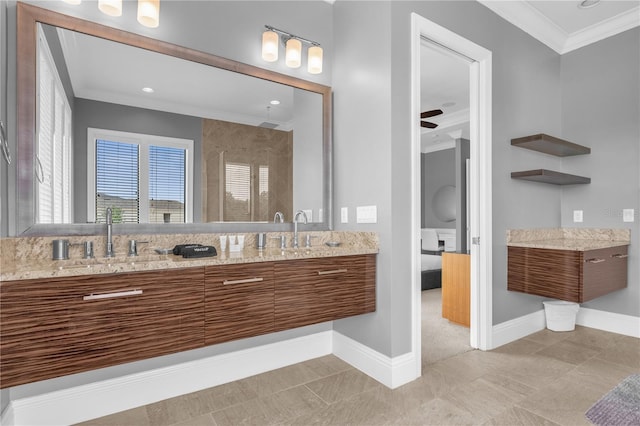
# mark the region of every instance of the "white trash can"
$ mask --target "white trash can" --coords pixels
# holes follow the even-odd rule
[[[575,324],[577,313],[579,309],[579,303],[560,301],[545,301],[543,302],[545,310],[546,324],[548,329],[554,331],[573,331],[575,328]]]

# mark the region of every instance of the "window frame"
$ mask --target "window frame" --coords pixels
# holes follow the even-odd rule
[[[104,129],[87,128],[87,222],[96,223],[97,212],[95,208],[96,192],[96,140],[105,140],[139,145],[139,168],[138,172],[139,184],[139,224],[149,224],[149,172],[150,168],[149,159],[149,146],[156,146],[169,147],[185,150],[185,223],[193,223],[193,214],[194,148],[194,141],[190,139],[185,139]]]

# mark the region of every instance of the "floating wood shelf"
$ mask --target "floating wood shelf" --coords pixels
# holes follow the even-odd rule
[[[561,157],[589,154],[591,152],[590,148],[548,135],[544,134],[537,134],[511,140],[511,145],[544,153]]]
[[[516,172],[511,172],[511,177],[515,179],[519,179],[550,184],[561,185],[584,184],[588,184],[592,181],[590,178],[568,174],[544,169],[535,169],[537,170],[532,170]]]

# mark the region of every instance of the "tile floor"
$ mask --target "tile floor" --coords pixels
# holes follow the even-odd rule
[[[460,347],[455,353],[441,359],[423,360],[423,374],[421,378],[394,390],[389,389],[333,356],[319,358],[227,384],[130,410],[84,423],[90,425],[376,425],[573,425],[590,424],[584,415],[587,409],[626,376],[640,372],[640,339],[633,338],[578,326],[574,332],[557,333],[545,330],[491,351],[484,352]]]

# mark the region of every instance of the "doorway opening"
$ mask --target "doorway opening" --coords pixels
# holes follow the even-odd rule
[[[411,40],[412,56],[412,103],[411,110],[413,123],[412,130],[412,247],[415,254],[412,258],[412,277],[413,281],[412,302],[412,348],[415,358],[417,377],[421,374],[422,365],[421,294],[421,244],[422,230],[420,146],[421,134],[420,115],[423,111],[420,103],[421,83],[421,48],[424,39],[469,59],[469,149],[470,157],[468,175],[468,222],[469,234],[467,250],[470,254],[470,320],[469,343],[471,347],[485,350],[492,349],[491,262],[491,78],[491,52],[460,36],[416,14],[412,14]]]

